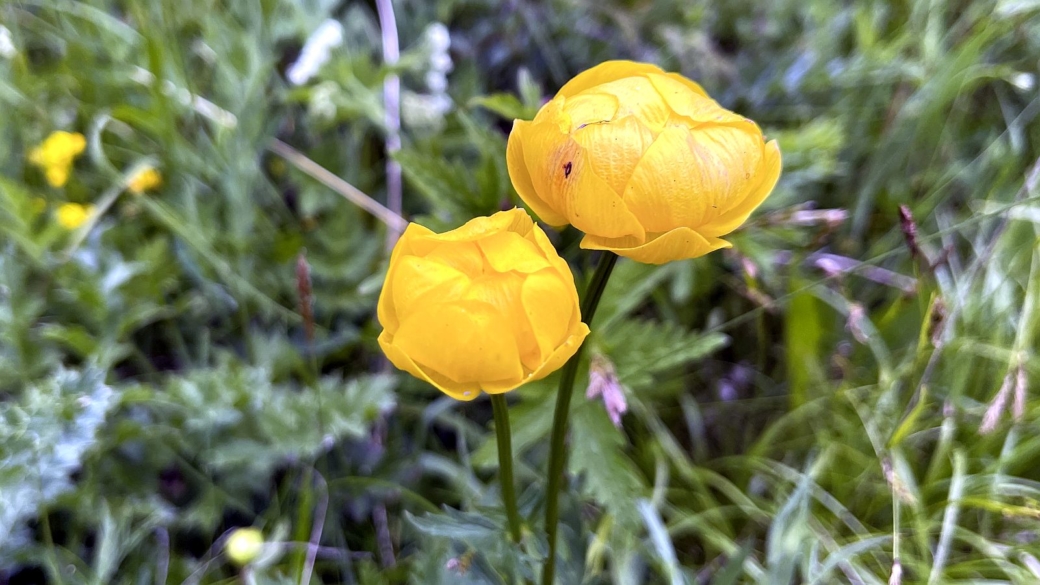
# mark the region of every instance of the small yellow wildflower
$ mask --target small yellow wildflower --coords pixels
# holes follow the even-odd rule
[[[263,550],[264,544],[264,540],[261,531],[255,528],[238,528],[233,531],[225,543],[225,552],[232,563],[240,567],[248,564],[255,560]]]
[[[54,187],[63,187],[67,181],[74,159],[84,151],[86,144],[85,138],[82,134],[59,131],[52,133],[38,146],[29,153],[29,161],[43,170],[49,184]]]
[[[130,192],[136,195],[140,195],[148,191],[156,189],[162,185],[162,176],[158,170],[149,166],[135,174],[128,182],[127,187]]]
[[[57,208],[56,213],[56,219],[59,225],[69,230],[75,230],[85,223],[94,211],[93,205],[84,205],[76,203],[64,203]]]

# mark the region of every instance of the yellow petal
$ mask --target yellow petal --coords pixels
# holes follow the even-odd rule
[[[558,254],[546,235],[537,225],[528,237],[532,239],[544,254],[557,273],[562,282],[566,285],[568,297],[574,306],[578,306],[578,297],[576,288],[574,285],[573,274],[567,262]]]
[[[662,75],[670,80],[680,83],[683,85],[693,93],[708,97],[708,93],[697,83],[687,78],[680,74],[671,72],[667,72]],[[653,79],[658,76],[658,74],[650,73],[646,77]]]
[[[533,177],[540,176],[548,184],[553,208],[567,218],[570,224],[583,231],[607,237],[618,237],[626,235],[642,236],[644,230],[634,215],[627,209],[620,196],[611,189],[610,185],[592,171],[587,152],[573,139],[567,138],[550,151],[539,149],[544,157],[538,160],[532,152],[525,149],[526,158]]]
[[[53,165],[46,168],[45,175],[47,182],[53,187],[61,187],[65,185],[69,176],[69,166],[65,165]]]
[[[454,382],[465,383],[477,383],[515,381],[516,386],[522,382],[524,375],[514,334],[508,321],[490,304],[472,301],[456,301],[418,311],[403,320],[392,342],[425,370],[439,373]]]
[[[614,95],[596,92],[590,92],[565,100],[563,111],[570,116],[569,125],[565,130],[570,133],[590,124],[599,124],[613,120],[619,108],[619,101]]]
[[[532,330],[542,357],[546,358],[554,352],[556,348],[564,342],[578,308],[569,294],[566,286],[554,271],[547,271],[529,275],[523,282],[521,293],[522,305]]]
[[[634,116],[655,134],[663,130],[672,115],[672,111],[661,95],[647,77],[642,76],[623,79],[603,84],[590,91],[597,93],[606,93],[616,97],[620,105],[614,119],[620,119],[627,116]]]
[[[505,273],[512,271],[523,273],[532,273],[550,267],[544,253],[532,242],[515,232],[501,232],[482,239],[477,242],[487,261],[496,272]]]
[[[711,126],[690,130],[682,126],[669,126],[646,152],[634,171],[624,193],[624,202],[648,232],[662,233],[683,226],[695,229],[710,222],[738,203],[749,190],[756,178],[754,174],[761,160],[762,150],[754,136],[735,128],[723,126]]]
[[[642,76],[652,73],[664,73],[659,67],[651,64],[622,60],[604,62],[578,74],[560,89],[556,96],[571,97],[602,84],[629,77]]]
[[[405,321],[414,313],[429,311],[431,306],[460,298],[470,284],[470,278],[465,274],[453,268],[429,259],[411,256],[401,258],[393,276],[392,291],[396,319],[399,323]]]
[[[541,220],[550,225],[557,226],[567,225],[567,220],[555,211],[541,197],[533,182],[524,157],[524,136],[531,126],[530,122],[516,120],[510,133],[507,144],[507,167],[512,184],[524,202]]]
[[[552,120],[533,123],[529,126],[524,126],[520,138],[524,143],[521,152],[533,186],[537,194],[537,199],[524,199],[527,204],[544,220],[551,225],[560,226],[570,223],[564,205],[556,198],[553,187],[554,174],[563,170],[555,166],[559,161],[562,165],[560,151],[570,149],[572,153],[576,145],[568,147],[572,142],[567,133],[560,130]]]
[[[162,177],[158,170],[152,167],[147,167],[131,177],[127,184],[127,188],[131,193],[139,195],[145,192],[159,187],[162,183]]]
[[[574,132],[574,140],[588,152],[593,171],[599,176],[604,179],[614,192],[619,194],[623,193],[638,162],[654,140],[653,133],[635,117],[629,116],[609,123],[588,125]]]
[[[781,173],[782,165],[781,156],[777,142],[773,140],[765,145],[762,164],[755,174],[761,181],[751,189],[746,197],[736,205],[705,225],[697,229],[707,237],[716,237],[730,233],[746,221],[749,216],[768,196],[774,188]]]
[[[384,283],[377,304],[377,319],[383,327],[396,331],[399,324],[396,314],[396,309],[393,302],[393,290],[394,274],[401,257],[415,254],[412,245],[414,239],[434,233],[428,229],[418,224],[410,223],[402,234],[392,251]]]
[[[513,231],[525,235],[532,229],[533,222],[528,214],[522,209],[515,208],[510,210],[498,212],[490,216],[474,218],[458,228],[441,234],[432,234],[424,239],[424,246],[426,241],[431,243],[452,242],[474,242],[489,235],[505,231]]]
[[[571,127],[570,116],[564,110],[566,99],[562,97],[557,97],[545,104],[540,108],[532,122],[535,125],[547,124],[551,125],[559,132],[568,133]]]
[[[77,229],[87,222],[94,211],[93,205],[83,205],[75,203],[66,203],[59,206],[56,210],[56,219],[57,223],[66,229],[71,230]]]
[[[717,238],[706,238],[690,228],[681,227],[656,236],[642,245],[631,238],[607,239],[586,235],[581,242],[581,247],[585,249],[607,250],[636,261],[651,264],[663,264],[671,261],[699,257],[718,249],[731,247],[730,243]]]
[[[436,242],[434,248],[426,253],[423,257],[455,269],[464,274],[471,276],[478,276],[484,272],[485,266],[485,260],[477,244],[473,242]]]
[[[694,83],[671,73],[670,75],[649,75],[648,77],[669,107],[677,114],[688,118],[695,123],[735,124],[750,123],[747,119],[722,107],[708,96],[697,86],[698,91],[691,91],[690,84]]]
[[[465,293],[464,299],[483,302],[496,308],[500,315],[508,322],[515,337],[522,365],[529,370],[537,368],[541,362],[541,355],[535,335],[525,313],[521,299],[521,292],[525,276],[511,272],[504,274],[494,273],[475,279]]]
[[[71,158],[77,156],[85,150],[86,142],[85,136],[79,133],[58,132],[57,134],[61,135],[65,150]]]
[[[392,335],[385,331],[378,337],[378,343],[386,356],[394,366],[430,384],[446,394],[458,400],[467,401],[475,399],[480,393],[479,383],[462,383],[454,382],[441,375],[426,371],[417,364],[403,351],[394,345]]]
[[[583,323],[578,323],[564,343],[557,348],[545,361],[545,362],[526,379],[525,382],[542,379],[563,366],[577,351],[589,333],[589,328]]]

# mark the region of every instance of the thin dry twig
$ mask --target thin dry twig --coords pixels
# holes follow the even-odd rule
[[[399,232],[404,230],[408,222],[399,214],[387,208],[363,192],[283,142],[275,139],[268,146],[268,150],[281,157],[301,171],[315,179],[374,216],[385,224],[391,230]]]

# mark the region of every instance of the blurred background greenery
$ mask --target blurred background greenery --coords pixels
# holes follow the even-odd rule
[[[555,377],[510,394],[522,512],[532,519],[524,546],[508,544],[497,490],[495,448],[488,402],[458,403],[387,367],[376,344],[375,304],[387,258],[385,225],[312,176],[321,166],[380,202],[387,198],[385,79],[401,76],[403,215],[439,230],[519,203],[504,166],[505,139],[513,117],[530,117],[570,76],[607,58],[650,61],[699,81],[721,104],[755,120],[781,144],[785,169],[776,192],[734,238],[735,250],[657,268],[621,261],[589,337],[599,367],[613,363],[629,409],[616,428],[599,398],[575,400],[559,575],[560,583],[1034,583],[1040,580],[1040,399],[1035,391],[1039,296],[1040,4],[1035,0],[691,1],[669,0],[396,0],[400,61],[387,66],[376,4],[341,0],[3,0],[0,4],[0,583],[506,583],[534,573],[545,546],[539,521]],[[33,151],[54,131],[82,132],[86,144],[62,187],[52,186]],[[257,526],[268,544],[254,562],[239,568],[223,551],[231,530]],[[306,71],[304,43],[330,18],[328,62]],[[583,282],[590,265],[573,232],[550,234]],[[138,194],[125,187],[145,168],[158,169],[162,182]],[[303,314],[313,309],[313,336]]]

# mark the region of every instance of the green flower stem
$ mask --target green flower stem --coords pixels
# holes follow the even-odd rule
[[[490,394],[493,409],[499,461],[501,492],[507,515],[511,537],[518,544],[521,540],[521,526],[514,486],[513,469],[513,458],[508,410],[505,394]]]
[[[552,429],[545,509],[545,528],[548,540],[548,554],[543,568],[542,585],[553,585],[555,573],[557,534],[559,518],[559,492],[563,480],[566,461],[565,440],[571,399],[579,365],[584,353],[584,342],[563,367],[559,385]],[[591,327],[592,321],[608,280],[618,258],[616,254],[604,250],[581,304],[581,315],[584,322]]]

